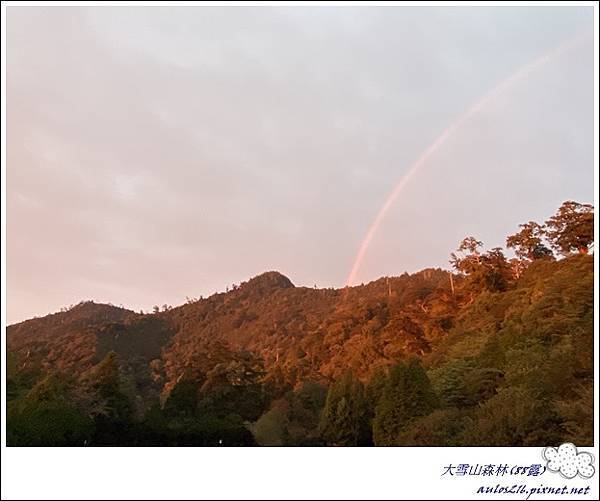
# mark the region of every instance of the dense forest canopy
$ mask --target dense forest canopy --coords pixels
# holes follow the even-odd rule
[[[515,254],[509,259],[502,248],[486,249],[476,237],[466,237],[449,259],[453,270],[429,269],[339,290],[296,287],[278,272],[268,272],[207,298],[191,299],[181,307],[155,307],[154,313],[138,313],[110,305],[84,302],[55,314],[7,327],[8,362],[7,367],[8,445],[360,445],[544,445],[566,441],[585,446],[593,443],[593,256],[593,206],[567,200],[547,222],[526,221],[505,243]]]

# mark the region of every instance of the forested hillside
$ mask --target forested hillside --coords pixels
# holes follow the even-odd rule
[[[153,313],[137,313],[109,305],[84,302],[55,314],[7,327],[8,364],[8,439],[9,445],[545,445],[566,441],[589,446],[593,441],[593,258],[588,252],[593,246],[593,207],[568,201],[545,223],[528,222],[506,240],[515,257],[509,260],[502,248],[484,250],[482,243],[468,236],[450,258],[453,270],[431,269],[337,290],[296,287],[284,276],[273,270],[207,298],[191,299],[183,306],[156,308]]]

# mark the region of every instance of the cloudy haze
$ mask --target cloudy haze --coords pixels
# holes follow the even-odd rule
[[[581,41],[510,88],[472,118],[436,152],[406,188],[377,232],[357,278],[359,282],[431,266],[447,266],[448,255],[462,237],[472,233],[490,246],[500,245],[521,221],[546,219],[564,200],[593,201],[593,59],[592,8],[231,8],[168,7],[68,8],[7,7],[7,302],[9,323],[47,313],[83,299],[122,304],[136,310],[184,302],[186,296],[208,295],[267,270],[278,269],[298,285],[342,286],[367,228],[390,191],[418,156],[450,123],[498,82],[577,35]]]

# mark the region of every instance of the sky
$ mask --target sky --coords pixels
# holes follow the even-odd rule
[[[7,7],[7,321],[13,323],[89,299],[147,311],[155,305],[184,303],[187,297],[206,296],[268,270],[278,270],[299,286],[342,287],[368,228],[391,191],[413,163],[444,130],[498,83],[577,36],[577,42],[509,87],[462,124],[429,159],[405,187],[374,236],[355,280],[359,283],[429,267],[448,267],[448,256],[464,236],[474,235],[488,247],[500,245],[525,220],[545,221],[567,199],[593,203],[593,12],[591,7],[67,7]]]

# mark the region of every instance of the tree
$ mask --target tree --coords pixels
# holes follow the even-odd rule
[[[368,405],[374,410],[379,400],[383,394],[385,386],[387,380],[387,376],[383,368],[379,367],[373,372],[371,377],[365,389],[365,393]]]
[[[327,388],[318,383],[310,382],[300,383],[296,389],[289,391],[281,398],[273,402],[271,408],[249,427],[259,445],[307,446],[324,445],[319,435],[319,418],[324,405],[327,393]]]
[[[375,409],[384,392],[387,379],[387,375],[383,368],[379,366],[372,374],[365,388],[365,396],[367,408],[367,415],[370,429],[372,430],[373,422],[375,415]]]
[[[455,408],[436,409],[430,414],[415,419],[403,430],[399,436],[398,442],[405,446],[431,446],[438,447],[458,445],[458,436],[463,430],[465,425],[468,421],[465,411]]]
[[[594,442],[594,433],[593,429],[594,419],[593,415],[594,411],[594,390],[593,379],[579,384],[574,389],[574,396],[569,399],[555,401],[555,405],[563,421],[562,426],[565,433],[564,439],[576,444],[586,445]]]
[[[164,405],[164,412],[166,416],[170,418],[194,416],[198,402],[198,382],[184,376],[172,389]]]
[[[6,372],[7,402],[9,402],[25,395],[32,388],[42,375],[42,369],[41,364],[38,359],[32,362],[26,357],[16,353],[8,352],[6,360],[7,366]]]
[[[89,415],[93,416],[96,424],[95,443],[101,445],[122,445],[128,436],[132,424],[133,408],[131,401],[123,392],[118,360],[116,352],[109,352],[101,362],[95,366],[86,379],[85,388],[80,396],[80,400],[86,400],[83,404],[88,410]]]
[[[285,444],[285,440],[288,432],[289,417],[288,419],[289,405],[285,400],[282,399],[275,402],[274,405],[255,422],[250,425],[250,429],[257,443],[262,446],[281,446]]]
[[[548,258],[553,257],[553,253],[544,243],[543,239],[545,236],[545,227],[536,222],[531,221],[519,225],[520,231],[513,235],[507,237],[506,242],[507,247],[515,249],[515,253],[520,259],[533,261],[537,259]]]
[[[430,371],[432,383],[440,400],[440,407],[445,408],[449,408],[453,407],[462,408],[472,405],[473,401],[465,385],[465,376],[474,369],[473,360],[462,358],[450,361],[443,366]]]
[[[481,258],[482,264],[480,275],[481,277],[480,283],[482,283],[484,288],[492,292],[501,292],[507,289],[512,277],[512,270],[510,265],[500,247],[496,247],[485,253]]]
[[[89,442],[94,431],[94,424],[92,420],[80,411],[74,403],[70,393],[72,382],[66,378],[57,374],[46,376],[29,391],[27,395],[12,403],[8,412],[7,440],[9,445],[16,446],[82,446]]]
[[[467,446],[533,446],[542,443],[558,443],[564,439],[558,417],[547,401],[538,398],[522,386],[512,386],[507,388],[503,388],[494,396],[476,408],[474,414],[461,434],[460,445]]]
[[[483,245],[483,243],[471,236],[469,236],[462,240],[457,250],[458,254],[454,252],[451,255],[450,264],[459,272],[463,274],[468,274],[472,273],[478,269],[481,263],[481,256],[480,249]]]
[[[589,247],[594,241],[594,209],[592,205],[588,204],[583,204],[572,201],[565,201],[558,210],[556,214],[546,221],[548,239],[549,239],[553,248],[563,255],[567,255],[576,250],[580,253],[587,254]]]
[[[483,244],[473,237],[467,237],[461,243],[456,253],[452,252],[450,262],[455,269],[460,273],[468,277],[466,284],[472,291],[479,292],[483,290],[488,290],[492,292],[497,292],[506,290],[513,274],[510,264],[504,255],[501,248],[497,247],[483,253],[480,250]]]
[[[438,406],[438,400],[428,377],[419,360],[413,357],[407,364],[400,363],[391,370],[381,398],[376,408],[373,426],[373,435],[375,446],[400,445],[399,440],[400,435],[406,427],[414,418],[426,415],[433,411]]]
[[[111,351],[105,357],[96,367],[93,373],[91,380],[92,388],[96,390],[99,397],[104,401],[104,410],[103,414],[110,418],[117,419],[129,419],[132,409],[130,403],[127,397],[121,390],[121,380],[117,354]]]
[[[233,352],[224,347],[226,351],[223,356],[227,356],[222,363],[218,363],[206,373],[206,378],[200,390],[199,408],[204,412],[214,413],[222,417],[235,413],[245,420],[253,421],[259,418],[264,411],[267,397],[262,383],[264,376],[264,369],[263,360],[250,352],[243,351]]]
[[[349,370],[341,379],[335,382],[330,386],[322,413],[319,429],[322,437],[329,445],[346,446],[366,445],[369,441],[368,424],[365,411],[366,407],[364,388],[361,383]]]

